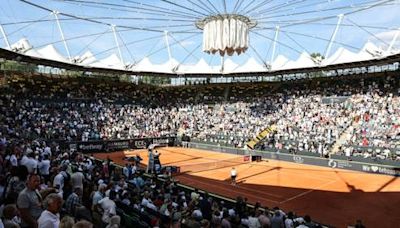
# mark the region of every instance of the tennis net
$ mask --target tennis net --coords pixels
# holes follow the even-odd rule
[[[240,165],[249,163],[251,159],[247,156],[239,156],[234,158],[221,160],[215,160],[203,162],[196,163],[192,164],[182,165],[179,166],[180,170],[181,173],[194,172],[198,172],[207,171],[225,168],[234,167]]]

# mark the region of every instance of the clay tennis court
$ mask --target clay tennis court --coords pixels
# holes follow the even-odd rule
[[[367,227],[399,227],[400,221],[400,178],[388,176],[336,169],[271,160],[258,162],[244,162],[242,156],[207,151],[203,150],[174,147],[157,148],[161,155],[160,159],[163,166],[181,166],[181,174],[176,177],[181,183],[230,198],[235,198],[239,195],[247,198],[252,203],[259,202],[264,206],[273,207],[277,206],[288,212],[293,211],[300,215],[309,214],[313,220],[337,227],[345,227],[354,223],[357,218],[361,218]],[[94,154],[96,158],[105,159],[108,155],[116,164],[125,165],[124,157],[139,154],[143,159],[143,164],[147,164],[147,150],[132,150],[134,151]],[[238,173],[237,180],[239,184],[233,187],[230,183],[230,173],[231,167],[235,167]]]

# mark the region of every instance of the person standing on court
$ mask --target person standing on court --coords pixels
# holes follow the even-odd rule
[[[154,155],[152,149],[149,149],[148,152],[148,164],[147,168],[146,173],[153,173],[154,169]]]
[[[236,167],[232,167],[231,172],[230,170],[231,178],[231,183],[232,185],[236,185],[236,182],[237,172],[235,168]]]

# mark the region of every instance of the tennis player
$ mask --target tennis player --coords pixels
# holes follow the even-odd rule
[[[236,182],[237,172],[235,168],[236,167],[232,167],[231,172],[230,170],[231,178],[231,183],[232,185],[236,185]]]

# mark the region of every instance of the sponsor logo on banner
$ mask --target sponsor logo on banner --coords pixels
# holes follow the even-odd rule
[[[112,141],[107,143],[107,148],[110,149],[128,149],[129,147],[129,141],[125,140],[127,141]]]
[[[303,164],[304,163],[304,159],[300,156],[293,156],[293,161],[296,163]]]
[[[337,161],[333,160],[334,159],[329,159],[328,166],[332,168],[336,168],[338,165]]]
[[[344,169],[352,167],[351,163],[348,161],[343,160],[339,160],[329,159],[328,164],[329,167],[334,168],[342,168]]]
[[[390,168],[373,165],[363,165],[362,168],[363,171],[367,172],[371,172],[381,174],[391,175],[396,176],[400,176],[400,170],[396,170],[395,168]]]
[[[81,144],[79,145],[79,149],[83,151],[102,150],[103,148],[103,144],[101,143],[97,144]]]
[[[370,172],[371,170],[370,166],[366,165],[363,165],[362,168],[363,171]]]
[[[161,146],[173,146],[175,142],[175,138],[171,137],[167,137],[163,138],[147,138],[124,140],[109,140],[83,141],[67,142],[66,140],[62,145],[62,149],[68,149],[72,151],[91,152],[101,152],[115,150],[123,150],[131,148],[134,149],[143,149],[147,148],[151,144],[157,144]]]
[[[138,141],[134,141],[134,147],[139,149],[146,148],[146,142],[143,140],[136,140]]]
[[[378,172],[379,171],[379,167],[377,166],[372,166],[370,167],[373,172]]]
[[[168,145],[169,143],[169,139],[167,138],[163,138],[165,139],[153,139],[153,144]]]

